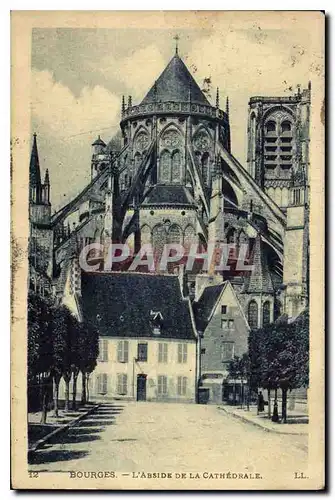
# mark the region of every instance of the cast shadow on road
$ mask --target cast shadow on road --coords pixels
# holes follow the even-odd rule
[[[49,443],[43,448],[35,452],[28,455],[28,464],[39,464],[72,460],[83,458],[89,454],[90,443],[101,439],[100,434],[106,426],[115,425],[115,416],[123,411],[123,407],[104,406],[104,405],[69,429],[56,435],[50,439]],[[72,448],[70,446],[87,443],[88,450],[73,450],[69,449],[55,450],[51,448],[56,445],[60,445]]]
[[[82,458],[88,455],[88,451],[81,451],[59,450],[41,450],[28,457],[28,463],[32,465],[33,464],[40,464],[56,462],[73,460],[77,459]]]

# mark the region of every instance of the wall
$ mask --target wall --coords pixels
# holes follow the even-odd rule
[[[214,313],[204,333],[204,336],[201,342],[201,372],[221,371],[224,372],[227,368],[229,360],[222,362],[222,346],[224,342],[234,342],[233,355],[241,356],[247,351],[249,330],[246,320],[236,298],[231,286],[228,284],[222,294],[215,307]],[[233,328],[222,328],[221,323],[222,318],[228,321],[233,319],[234,323]],[[226,314],[221,314],[221,306],[226,304],[227,308]]]
[[[128,338],[120,339],[103,337],[108,343],[108,361],[99,361],[97,366],[90,378],[90,400],[120,399],[131,400],[136,398],[137,374],[147,374],[146,392],[148,401],[172,401],[195,402],[196,372],[196,342],[192,341],[144,338]],[[129,340],[128,363],[120,363],[117,359],[117,346],[119,340]],[[158,375],[167,375],[167,386],[168,392],[166,396],[158,396],[157,391],[157,381]],[[148,355],[147,362],[134,361],[138,355],[137,347],[139,343],[148,343]],[[168,363],[158,363],[158,346],[160,342],[168,344]],[[118,374],[127,374],[127,392],[124,396],[117,393]],[[187,363],[178,363],[178,343],[187,343]],[[107,394],[98,394],[98,374],[107,374]],[[187,377],[186,395],[181,396],[177,394],[177,376]],[[64,396],[64,384],[62,380],[59,395]],[[80,399],[81,381],[78,382],[78,400]]]

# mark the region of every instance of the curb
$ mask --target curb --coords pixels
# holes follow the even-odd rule
[[[35,443],[32,447],[28,448],[28,454],[30,454],[34,452],[38,449],[42,447],[49,439],[73,426],[81,420],[89,415],[95,411],[102,403],[100,403],[95,405],[87,411],[72,420],[68,423],[64,425],[59,427],[42,438]]]
[[[231,416],[236,419],[252,425],[261,429],[266,432],[279,434],[282,435],[293,435],[298,436],[296,435],[304,436],[308,435],[308,432],[304,433],[304,432],[285,432],[274,429],[269,428],[264,426],[260,423],[251,420],[243,416],[226,410],[225,408],[221,407],[217,407],[219,410],[224,411],[227,415]]]

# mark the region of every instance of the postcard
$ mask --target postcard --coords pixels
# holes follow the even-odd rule
[[[12,301],[11,363],[12,411],[12,489],[185,490],[321,490],[325,488],[324,317],[324,146],[325,14],[318,11],[151,11],[13,11],[11,38]]]

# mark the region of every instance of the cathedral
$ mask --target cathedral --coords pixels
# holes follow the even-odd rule
[[[121,98],[120,132],[106,143],[99,135],[92,145],[91,182],[70,202],[55,213],[51,212],[49,175],[47,170],[42,184],[36,134],[34,137],[30,165],[30,287],[39,293],[53,295],[58,302],[66,305],[79,319],[95,322],[100,334],[100,354],[91,389],[95,396],[149,400],[194,401],[199,377],[213,376],[225,383],[229,361],[247,351],[248,331],[275,321],[282,315],[294,320],[308,305],[309,125],[311,86],[286,97],[250,96],[248,114],[248,152],[244,167],[234,156],[231,137],[229,99],[221,110],[219,88],[214,103],[210,102],[189,71],[176,49],[175,54],[139,104],[133,103],[132,96]],[[191,270],[177,262],[165,271],[158,269],[132,271],[129,261],[122,266],[105,269],[105,250],[91,250],[86,257],[92,271],[83,270],[78,259],[82,250],[92,243],[100,243],[104,249],[111,243],[126,243],[135,255],[145,244],[150,244],[158,261],[166,244],[179,244],[188,249],[195,245],[202,254],[211,242],[230,244],[228,270],[217,270],[212,264],[205,268],[197,261]],[[246,248],[246,262],[252,264],[249,271],[238,271],[236,264],[241,246]]]

